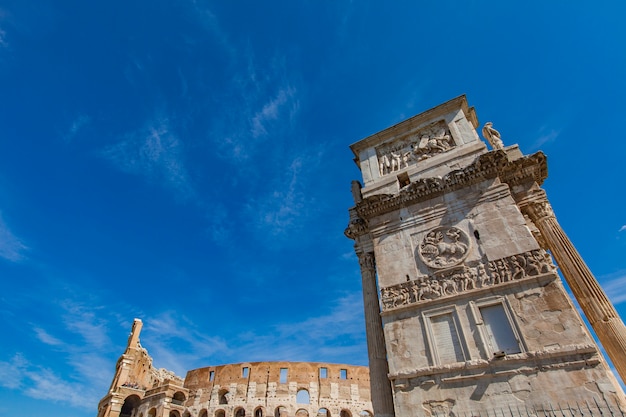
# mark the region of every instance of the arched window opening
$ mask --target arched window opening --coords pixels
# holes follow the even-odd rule
[[[287,417],[287,410],[285,407],[281,406],[275,409],[275,414],[274,412],[275,417]]]
[[[151,408],[153,409],[150,409],[147,415],[149,417],[156,417],[156,408]]]
[[[245,417],[245,409],[243,408],[238,408],[235,410],[234,417]]]
[[[296,398],[296,403],[299,404],[310,404],[310,396],[308,390],[304,389],[300,389],[297,393]]]
[[[171,410],[173,411],[170,411],[169,416],[170,417],[181,417],[179,412],[175,410]]]
[[[218,410],[216,410],[215,415],[215,417],[225,417],[225,411],[222,409]]]
[[[331,417],[330,411],[328,409],[324,408],[321,408],[318,410],[317,417]]]
[[[298,409],[296,412],[296,417],[309,417],[309,414],[307,410],[303,409]]]
[[[141,400],[140,400],[139,396],[135,395],[131,395],[125,399],[120,413],[120,417],[131,417],[136,411],[139,404]]]
[[[191,413],[188,411],[186,411],[184,412],[182,417],[191,417]]]
[[[199,416],[200,417],[208,417],[208,413],[206,409],[204,409],[200,411]]]
[[[228,391],[226,390],[220,390],[219,393],[219,404],[228,404]]]
[[[172,399],[172,403],[176,405],[183,405],[186,398],[184,393],[180,391],[179,391],[174,394]]]
[[[364,410],[359,413],[360,417],[373,417],[373,413],[367,410]]]
[[[254,413],[254,417],[264,417],[263,407],[259,407],[255,409]]]
[[[346,409],[342,409],[340,413],[340,417],[352,417],[352,416],[350,411]]]

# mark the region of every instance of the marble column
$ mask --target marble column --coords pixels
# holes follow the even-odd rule
[[[375,417],[394,417],[394,410],[391,384],[388,378],[388,364],[382,325],[376,280],[375,258],[373,253],[357,253],[361,270],[366,330],[370,376],[371,398]]]
[[[555,216],[543,190],[539,190],[519,202],[520,209],[531,219],[541,234],[545,243],[555,259],[580,306],[620,376],[626,383],[626,328],[612,304],[572,243],[561,228]]]

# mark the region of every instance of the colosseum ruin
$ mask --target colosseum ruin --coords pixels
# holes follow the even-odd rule
[[[152,366],[152,359],[138,341],[142,325],[141,320],[135,319],[126,350],[118,361],[114,378],[108,393],[100,402],[98,408],[98,417],[243,417],[247,416],[262,417],[270,416],[279,417],[295,416],[300,417],[373,417],[370,395],[369,371],[367,367],[335,364],[302,362],[254,362],[205,367],[189,371],[183,379],[164,369],[157,369]]]

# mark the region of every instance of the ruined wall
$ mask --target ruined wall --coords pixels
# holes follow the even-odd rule
[[[190,392],[190,399],[186,404],[192,416],[199,415],[205,410],[208,416],[218,416],[223,412],[225,416],[253,415],[257,417],[264,416],[316,416],[323,407],[326,416],[356,416],[363,412],[371,412],[368,367],[319,363],[291,362],[256,362],[201,368],[187,372],[184,385]]]
[[[369,383],[369,372],[367,367],[335,364],[299,362],[260,362],[235,364],[207,367],[189,371],[185,380],[164,369],[157,369],[152,366],[152,359],[139,343],[141,321],[135,320],[126,351],[117,363],[115,375],[109,393],[99,402],[98,417],[272,417],[372,417]]]

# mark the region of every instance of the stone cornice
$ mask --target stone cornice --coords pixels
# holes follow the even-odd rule
[[[542,350],[530,351],[506,356],[505,358],[475,359],[465,362],[420,368],[388,375],[391,381],[414,378],[439,376],[445,382],[461,379],[490,377],[507,374],[528,373],[537,373],[539,369],[578,367],[593,367],[599,365],[598,352],[594,345],[586,344],[568,345],[553,348],[546,348]]]
[[[396,194],[379,194],[368,197],[356,205],[356,211],[361,218],[368,219],[380,215],[423,201],[490,179],[498,177],[502,181],[512,186],[524,182],[533,181],[540,185],[547,176],[547,160],[544,154],[540,152],[510,161],[505,150],[496,150],[481,155],[471,164],[461,169],[452,171],[442,178],[424,178],[416,180]]]

